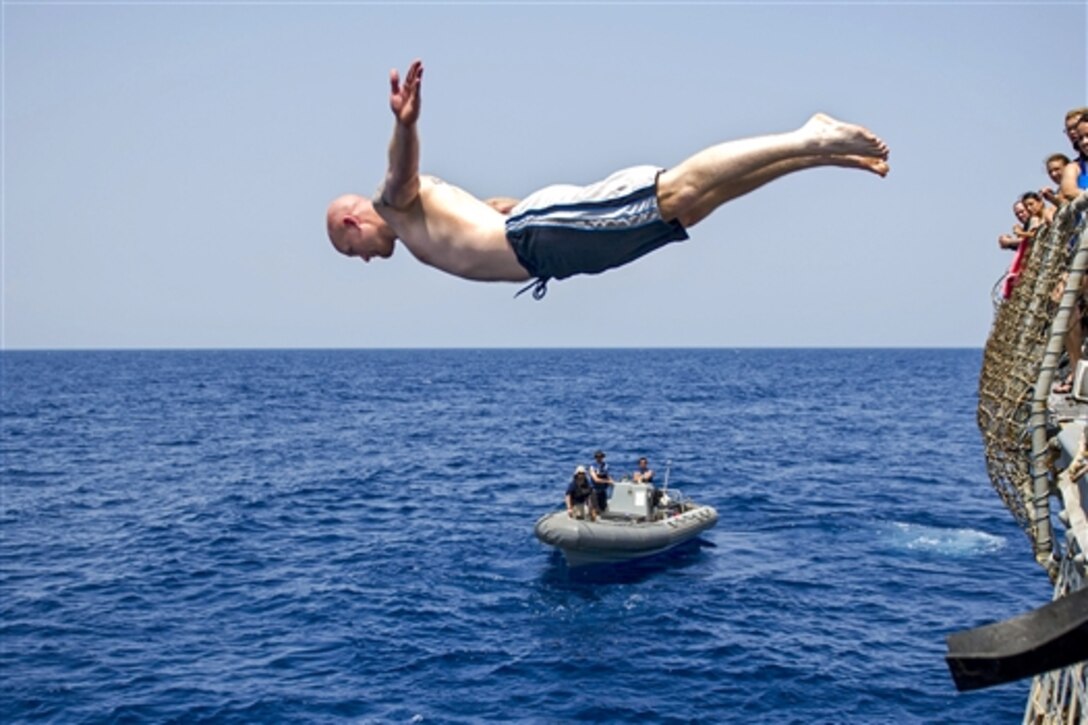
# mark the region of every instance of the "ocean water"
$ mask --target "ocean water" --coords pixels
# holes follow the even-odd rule
[[[1022,613],[1049,600],[1050,587],[1021,533],[988,484],[975,416],[978,350],[409,350],[379,351],[4,352],[0,406],[0,722],[534,722],[1013,723],[1021,719],[1029,682],[958,695],[944,664],[946,634]],[[570,473],[600,446],[617,474],[644,454],[673,487],[719,509],[720,523],[693,545],[639,564],[574,572],[531,535],[536,518],[559,504]]]

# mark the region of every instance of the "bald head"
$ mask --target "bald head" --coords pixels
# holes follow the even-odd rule
[[[375,256],[386,258],[392,255],[396,237],[389,225],[376,213],[371,202],[364,197],[354,194],[347,194],[336,198],[329,204],[326,214],[326,224],[329,240],[337,251],[347,256],[360,257],[366,262]]]
[[[369,202],[361,196],[353,194],[347,194],[338,197],[331,202],[327,208],[326,217],[327,234],[334,247],[341,253],[345,253],[342,241],[346,230],[351,224],[350,220],[357,218],[359,211],[363,211]]]

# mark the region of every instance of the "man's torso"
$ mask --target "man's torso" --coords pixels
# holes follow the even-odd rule
[[[568,486],[567,494],[570,495],[573,503],[582,503],[592,494],[592,486],[586,481],[581,483],[573,482]]]
[[[504,216],[474,196],[455,186],[431,176],[421,176],[419,198],[405,209],[399,211],[384,203],[375,204],[376,211],[394,230],[399,238],[420,261],[461,277],[474,280],[525,281],[529,277],[506,240]]]

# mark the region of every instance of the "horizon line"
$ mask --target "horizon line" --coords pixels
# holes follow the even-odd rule
[[[727,351],[752,350],[819,350],[862,351],[866,350],[933,351],[937,350],[958,351],[982,351],[984,346],[936,345],[808,345],[794,346],[772,345],[675,345],[613,345],[577,346],[550,345],[532,346],[502,346],[498,345],[468,346],[436,346],[410,345],[406,346],[305,346],[299,347],[265,346],[214,347],[209,346],[147,347],[30,347],[0,348],[0,353],[69,352],[259,352],[356,351],[542,351],[558,350],[643,351],[720,350]]]

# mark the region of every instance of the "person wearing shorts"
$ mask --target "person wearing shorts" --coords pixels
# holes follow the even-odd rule
[[[549,186],[528,196],[511,209],[505,223],[506,237],[520,263],[536,281],[535,290],[543,290],[549,279],[561,280],[577,274],[596,274],[628,263],[670,242],[688,239],[688,234],[678,220],[664,221],[657,200],[657,179],[663,169],[652,166],[638,166],[618,171],[599,183],[581,187],[566,185]]]
[[[419,172],[420,145],[417,127],[421,105],[422,61],[412,62],[402,84],[398,70],[390,71],[390,105],[395,121],[385,178],[373,200],[353,193],[336,197],[326,210],[326,231],[336,251],[365,261],[392,256],[399,241],[419,261],[460,278],[482,281],[532,282],[535,298],[543,297],[548,279],[563,279],[578,274],[595,274],[627,264],[671,242],[686,239],[691,228],[723,204],[787,174],[806,169],[828,166],[859,169],[884,177],[888,171],[886,144],[867,129],[817,113],[795,131],[724,142],[699,151],[672,167],[638,166],[625,169],[589,186],[551,185],[520,200],[504,197],[483,200],[458,187]]]
[[[565,493],[565,502],[568,514],[572,518],[582,519],[589,518],[596,521],[597,513],[595,503],[594,490],[587,477],[587,472],[584,466],[578,466]]]

